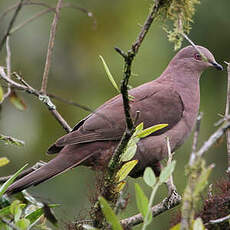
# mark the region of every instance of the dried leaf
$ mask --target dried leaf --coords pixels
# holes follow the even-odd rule
[[[27,107],[23,100],[14,92],[11,92],[10,97],[9,96],[10,101],[15,107],[21,111],[24,111]]]

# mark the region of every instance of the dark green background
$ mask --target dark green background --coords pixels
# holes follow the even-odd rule
[[[100,0],[81,0],[72,2],[93,12],[97,24],[95,28],[92,19],[82,12],[71,9],[63,9],[58,27],[52,64],[48,85],[48,92],[56,94],[64,98],[70,99],[94,109],[116,94],[116,92],[107,78],[101,62],[98,55],[103,55],[115,79],[119,83],[122,77],[123,59],[112,49],[117,46],[125,50],[129,49],[140,30],[139,24],[143,23],[149,11],[151,1],[129,0],[124,1]],[[0,133],[13,136],[26,141],[26,145],[22,148],[0,145],[0,156],[6,156],[11,160],[10,164],[0,169],[0,176],[9,174],[28,162],[32,165],[39,160],[48,160],[52,158],[44,154],[51,143],[65,133],[43,104],[39,102],[37,98],[24,93],[20,93],[28,107],[24,112],[18,111],[10,102],[5,102],[0,113]],[[36,197],[44,201],[62,204],[58,211],[61,223],[70,221],[79,215],[84,217],[89,206],[88,198],[94,191],[95,173],[87,168],[79,167],[29,190]],[[12,54],[12,70],[22,73],[23,77],[35,88],[40,89],[49,35],[49,31],[53,16],[51,12],[23,28],[12,36],[10,41]],[[214,54],[218,62],[229,61],[230,57],[230,19],[229,15],[230,7],[230,0],[203,0],[201,5],[198,5],[192,30],[190,36],[196,44],[202,45],[210,49]],[[175,53],[173,45],[167,41],[166,33],[161,29],[161,25],[154,23],[145,40],[133,65],[133,72],[139,75],[131,78],[130,85],[135,86],[154,79],[159,76]],[[213,123],[219,119],[218,113],[224,114],[227,73],[209,69],[201,77],[201,104],[200,109],[204,114],[199,141],[200,146],[215,129]],[[216,164],[211,176],[211,181],[220,180],[224,175],[227,164],[225,141],[211,149],[205,156],[207,162]],[[177,166],[174,174],[175,184],[181,194],[185,185],[184,168],[191,152],[191,136],[182,147],[176,153]],[[89,113],[77,108],[55,101],[58,110],[68,122],[72,126]],[[125,215],[129,216],[137,212],[134,193],[134,182],[140,183],[148,195],[151,191],[143,184],[142,179],[134,180],[129,178],[128,189],[130,200]],[[165,213],[154,219],[151,229],[167,229],[170,218],[169,213]],[[30,17],[43,8],[36,6],[27,6],[21,11],[16,24]],[[0,0],[0,13],[16,1]],[[2,36],[11,17],[7,17],[0,25],[0,36]],[[157,193],[156,202],[166,196],[166,190],[163,186]],[[5,65],[5,51],[0,54],[0,65]],[[55,4],[57,1],[50,0],[46,3]],[[183,46],[189,45],[184,41]],[[174,212],[170,211],[170,216]]]

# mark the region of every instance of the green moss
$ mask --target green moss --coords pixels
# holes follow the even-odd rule
[[[191,27],[191,23],[193,22],[192,18],[195,12],[195,5],[200,3],[200,0],[159,0],[159,4],[158,19],[159,21],[163,22],[163,26],[164,28],[167,32],[169,41],[175,43],[175,49],[181,48],[181,44],[183,40],[183,33],[188,34],[190,31]]]

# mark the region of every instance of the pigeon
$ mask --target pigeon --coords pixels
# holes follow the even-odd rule
[[[168,156],[167,144],[165,138],[169,138],[171,150],[174,151],[181,146],[192,130],[195,124],[199,109],[200,97],[199,79],[203,71],[209,67],[213,67],[219,70],[223,70],[223,67],[217,63],[213,55],[207,48],[200,46],[187,46],[179,51],[170,62],[162,74],[156,79],[132,89],[127,92],[134,98],[130,102],[130,110],[131,116],[134,120],[138,110],[139,114],[136,124],[143,122],[145,128],[160,124],[168,124],[168,126],[140,140],[137,144],[136,155],[132,158],[138,160],[138,162],[129,175],[134,178],[142,176],[146,167],[151,167],[156,175],[159,176],[161,169],[161,161]],[[78,123],[76,125],[71,132],[58,139],[47,151],[48,154],[57,154],[56,157],[40,168],[25,176],[10,185],[6,192],[8,194],[12,194],[45,181],[55,176],[80,165],[87,166],[95,170],[102,170],[106,168],[118,144],[122,137],[126,127],[122,96],[119,94],[102,105],[93,113],[89,115]]]

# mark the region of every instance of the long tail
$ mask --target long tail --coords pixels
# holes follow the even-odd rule
[[[59,155],[37,170],[21,178],[11,185],[9,187],[6,192],[9,195],[19,192],[33,185],[37,185],[41,183],[70,169],[77,166],[78,165],[83,161],[90,156],[88,156],[80,160],[74,159],[72,158],[74,157],[63,154],[59,154]]]

